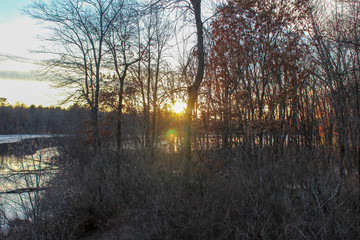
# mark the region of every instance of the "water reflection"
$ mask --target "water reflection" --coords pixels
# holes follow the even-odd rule
[[[47,138],[62,137],[66,135],[61,135],[43,134],[15,134],[11,135],[0,135],[0,144],[3,144],[8,143],[6,144],[20,142],[24,140],[31,139]]]
[[[31,220],[32,218],[32,213],[38,205],[41,197],[42,191],[54,175],[56,169],[52,163],[51,159],[58,154],[57,147],[50,147],[38,150],[32,154],[20,156],[12,155],[4,155],[0,156],[0,207],[2,210],[3,220],[0,219],[0,225],[1,229],[6,229],[8,221],[17,218]]]

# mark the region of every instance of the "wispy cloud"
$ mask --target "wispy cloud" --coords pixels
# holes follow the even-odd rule
[[[38,66],[32,59],[14,55],[0,53],[0,78],[5,79],[31,80],[35,80],[39,78],[35,72]]]
[[[23,57],[9,54],[0,53],[0,62],[5,61],[9,61],[26,62],[31,62],[34,61],[28,58]]]
[[[27,72],[5,71],[0,71],[0,78],[6,79],[10,79],[27,80],[37,80],[39,78],[35,73],[31,72]]]

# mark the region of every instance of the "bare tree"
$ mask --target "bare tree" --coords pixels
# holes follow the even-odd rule
[[[314,7],[311,16],[312,24],[311,33],[313,46],[316,50],[315,59],[318,64],[316,74],[325,97],[329,99],[328,108],[330,108],[330,114],[326,117],[335,119],[330,125],[325,127],[329,141],[328,143],[331,147],[333,140],[333,131],[337,136],[336,143],[338,150],[340,161],[338,166],[340,171],[340,176],[351,175],[353,166],[352,158],[358,159],[354,161],[359,163],[359,155],[357,151],[358,147],[351,147],[351,145],[358,146],[358,131],[359,113],[358,109],[359,103],[359,80],[358,41],[357,36],[359,28],[358,18],[359,4],[355,1],[338,1],[336,0],[323,3],[318,2]],[[321,11],[321,7],[332,10]]]
[[[116,142],[118,153],[121,149],[122,135],[122,124],[125,80],[128,73],[129,67],[140,60],[141,54],[138,57],[135,52],[137,33],[138,22],[140,17],[136,2],[129,2],[122,1],[121,6],[122,10],[113,24],[111,33],[106,41],[111,55],[109,59],[110,65],[113,64],[114,71],[116,76],[115,78],[116,82],[114,87],[117,93],[117,105],[116,110],[117,114],[116,133]]]
[[[59,81],[60,85],[75,88],[75,92],[69,98],[76,96],[80,99],[84,100],[91,109],[92,132],[94,139],[94,146],[100,169],[102,168],[102,163],[101,144],[99,130],[99,118],[98,114],[99,108],[99,97],[102,78],[103,64],[103,58],[106,53],[105,45],[105,41],[112,33],[113,27],[123,9],[123,1],[111,0],[59,0],[61,1],[42,2],[34,2],[26,9],[26,13],[33,17],[49,24],[52,34],[47,40],[55,44],[57,48],[45,50],[42,52],[51,54],[55,57],[47,62],[48,72]]]
[[[190,0],[191,4],[193,8],[194,17],[196,22],[197,48],[197,55],[198,61],[197,72],[196,77],[193,83],[188,90],[188,99],[184,123],[185,138],[184,141],[184,159],[186,166],[186,172],[190,171],[189,170],[189,163],[191,159],[191,135],[192,115],[198,95],[200,86],[202,82],[204,77],[205,67],[205,56],[204,43],[203,26],[203,22],[201,18],[201,0]]]
[[[158,126],[161,103],[165,101],[164,90],[164,82],[171,71],[168,71],[166,57],[166,52],[172,32],[170,21],[164,11],[158,5],[152,5],[148,6],[145,6],[144,15],[139,23],[138,41],[138,58],[141,59],[133,70],[133,78],[135,83],[139,89],[142,107],[143,121],[143,146],[153,155],[156,146],[158,141],[158,134],[159,130]]]
[[[185,111],[184,128],[184,152],[183,159],[185,163],[187,171],[189,170],[189,163],[191,159],[191,129],[192,123],[193,113],[195,106],[199,93],[200,86],[203,80],[205,71],[205,59],[204,36],[204,24],[202,18],[202,0],[176,0],[170,3],[172,4],[176,4],[185,6],[185,9],[190,10],[195,21],[196,45],[194,53],[196,54],[197,58],[197,62],[195,79],[190,84],[187,91],[188,98],[187,101],[187,106]]]

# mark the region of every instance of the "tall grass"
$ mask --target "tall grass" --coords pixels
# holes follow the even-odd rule
[[[152,159],[148,158],[146,152],[139,150],[125,150],[120,154],[104,149],[104,176],[99,176],[100,172],[94,169],[93,156],[89,148],[72,143],[62,148],[62,155],[56,160],[61,171],[51,183],[41,202],[41,227],[34,229],[38,232],[28,237],[35,236],[41,239],[195,239],[358,239],[360,235],[360,206],[358,185],[340,177],[334,166],[323,164],[323,156],[310,149],[302,149],[295,155],[290,149],[277,159],[273,159],[270,151],[262,151],[261,155],[244,151],[241,147],[225,154],[222,150],[195,153],[193,160],[191,176],[186,180],[182,174],[181,153],[169,153],[157,151]],[[8,239],[17,239],[25,234],[21,231],[8,236]],[[97,184],[101,177],[102,185]]]

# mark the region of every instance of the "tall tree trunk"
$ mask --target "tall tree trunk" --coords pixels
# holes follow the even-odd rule
[[[98,112],[97,108],[93,108],[92,113],[93,132],[94,136],[94,141],[95,139],[94,146],[96,155],[98,163],[99,163],[99,167],[102,167],[102,163],[101,144],[100,136],[98,126]]]
[[[122,117],[123,99],[124,83],[125,73],[124,76],[120,78],[120,88],[118,94],[118,101],[119,101],[118,105],[117,114],[117,129],[116,136],[117,150],[119,154],[121,150],[122,140]]]
[[[198,94],[199,89],[204,76],[205,63],[205,59],[203,37],[203,23],[201,19],[201,0],[190,0],[193,7],[196,22],[197,40],[197,45],[198,61],[197,72],[195,80],[193,84],[189,87],[188,92],[188,96],[189,96],[186,109],[184,123],[184,132],[185,136],[184,141],[184,152],[185,170],[185,174],[189,174],[190,167],[191,153],[191,132],[192,118],[192,114]]]
[[[117,76],[119,80],[120,87],[118,93],[118,99],[117,116],[116,141],[118,154],[121,150],[122,140],[122,114],[123,108],[124,90],[124,86],[125,80],[127,73],[128,67],[137,62],[139,60],[136,60],[130,63],[126,63],[126,60],[125,62],[125,66],[123,71],[121,75],[118,64],[116,59],[116,55],[114,55],[115,71],[116,69]]]

